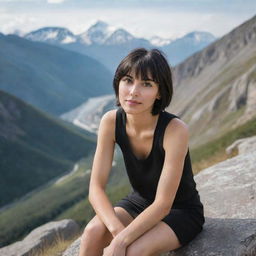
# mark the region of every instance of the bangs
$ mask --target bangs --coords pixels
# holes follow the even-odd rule
[[[151,81],[157,84],[161,99],[156,99],[151,114],[155,115],[159,113],[167,107],[170,103],[172,98],[173,92],[172,75],[170,67],[167,60],[164,55],[161,51],[157,49],[147,50],[144,48],[137,48],[132,51],[121,61],[116,70],[113,81],[113,86],[115,91],[116,99],[116,105],[120,107],[119,96],[119,83],[121,79],[125,76],[131,76],[138,80]]]
[[[122,71],[120,72],[122,76],[129,75],[134,75],[136,79],[145,80],[152,80],[156,83],[158,84],[159,82],[159,78],[157,75],[158,73],[154,63],[152,59],[147,59],[146,56],[145,57],[137,60],[138,61],[133,62],[133,60],[130,61],[125,63],[122,68]]]

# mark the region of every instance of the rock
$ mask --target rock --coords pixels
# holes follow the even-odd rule
[[[238,149],[238,154],[242,154],[247,152],[256,151],[256,136],[253,136],[251,137],[239,139],[234,142],[228,147],[226,148],[226,152],[229,156],[235,149]]]
[[[256,150],[247,152],[245,149],[245,153],[226,160],[211,167],[205,169],[195,176],[195,178],[200,195],[205,208],[206,221],[202,232],[191,242],[187,245],[173,252],[160,255],[163,256],[252,256],[256,256],[256,204],[255,200],[256,194],[255,170]],[[78,256],[79,253],[80,239],[78,239],[64,252],[63,256]],[[251,146],[252,138],[239,141]]]
[[[66,219],[60,221],[50,222],[41,226],[37,228],[31,232],[21,241],[16,242],[10,245],[4,247],[0,249],[0,255],[9,256],[24,256],[33,255],[41,249],[46,248],[50,246],[54,243],[56,239],[60,238],[64,240],[68,240],[72,238],[79,233],[79,228],[78,224],[74,221],[70,219]]]
[[[206,218],[206,220],[203,231],[190,243],[186,246],[173,252],[167,255],[174,256],[256,256],[256,219],[224,219]]]
[[[206,218],[206,220],[203,231],[190,243],[184,247],[179,249],[174,252],[162,254],[161,256],[230,256],[256,256],[256,219],[226,219]],[[62,256],[78,256],[79,252],[80,242],[80,238],[71,244],[71,246],[66,250]]]
[[[195,178],[200,195],[205,208],[205,214],[207,217],[220,218],[256,218],[256,177],[255,173],[256,151],[253,152],[242,154],[219,163],[200,172]]]
[[[80,237],[72,243],[69,247],[62,255],[63,256],[77,256],[79,255],[79,251],[80,245],[81,237]]]

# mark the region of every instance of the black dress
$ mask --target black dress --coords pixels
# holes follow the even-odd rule
[[[116,142],[120,147],[122,151],[127,172],[133,191],[128,195],[115,204],[115,206],[123,207],[129,214],[135,218],[138,215],[153,202],[155,197],[158,183],[161,173],[165,156],[165,152],[163,148],[163,139],[165,130],[169,122],[174,118],[179,118],[178,116],[164,111],[160,112],[153,138],[153,143],[151,151],[146,159],[139,159],[133,154],[129,140],[126,131],[126,112],[120,107],[116,113],[116,123],[115,132]],[[182,245],[186,244],[194,238],[202,229],[205,219],[204,220],[203,206],[200,199],[193,176],[189,151],[189,148],[185,158],[183,171],[180,183],[170,213],[161,220],[168,224],[175,233]]]

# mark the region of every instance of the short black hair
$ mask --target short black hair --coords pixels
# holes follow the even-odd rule
[[[119,83],[122,78],[126,75],[134,72],[136,78],[141,78],[139,79],[145,80],[148,78],[148,74],[151,74],[152,78],[159,86],[160,99],[156,99],[154,105],[152,109],[152,115],[157,115],[167,107],[170,103],[172,98],[173,92],[173,88],[172,75],[171,68],[163,52],[158,49],[154,49],[148,50],[144,48],[136,48],[129,53],[119,64],[115,73],[113,81],[113,85],[116,97],[116,105],[120,106],[118,91],[119,91]]]

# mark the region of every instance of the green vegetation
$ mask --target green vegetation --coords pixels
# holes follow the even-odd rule
[[[86,197],[88,193],[89,174],[85,172],[89,169],[89,160],[91,157],[85,161],[79,163],[79,167],[77,171],[63,180],[59,182],[51,184],[49,186],[18,202],[12,207],[0,213],[0,239],[1,243],[0,246],[2,246],[17,239],[21,239],[21,237],[28,234],[32,230],[38,226],[53,219],[65,210]]]
[[[0,137],[0,173],[1,177],[0,182],[0,206],[7,204],[19,199],[23,195],[40,186],[72,169],[75,162],[88,155],[95,150],[96,140],[95,135],[85,132],[73,125],[53,117],[39,110],[11,95],[7,93],[0,91],[0,102],[6,114],[0,113],[1,128]]]
[[[229,131],[220,137],[212,141],[191,150],[191,158],[194,169],[195,174],[202,169],[211,165],[217,162],[227,159],[228,157],[226,154],[225,149],[236,140],[242,138],[248,137],[256,135],[256,119],[253,119],[234,129]]]
[[[90,155],[85,159],[81,159],[78,163],[79,167],[77,171],[58,182],[55,181],[38,191],[18,202],[9,208],[0,212],[0,247],[21,239],[25,236],[32,230],[41,225],[52,220],[63,218],[72,218],[82,225],[84,225],[92,217],[94,213],[87,199],[90,173],[90,169],[92,161],[92,156]],[[107,188],[107,193],[109,193],[110,197],[115,199],[120,198],[129,190],[128,186],[122,185],[126,183],[127,177],[124,173],[125,173],[124,167],[120,160],[117,160],[117,164],[112,169]]]
[[[112,74],[106,67],[96,60],[85,55],[48,44],[37,42],[33,42],[14,35],[1,35],[0,40],[0,89],[6,91],[43,110],[56,116],[72,109],[83,103],[89,98],[112,93]]]
[[[80,232],[95,214],[87,198],[88,193],[89,175],[87,171],[91,165],[92,159],[93,158],[89,157],[79,162],[79,170],[74,173],[59,183],[50,185],[46,188],[34,194],[10,208],[0,213],[0,236],[1,246],[8,244],[21,239],[36,227],[52,220],[60,220],[66,218],[71,218],[78,222],[81,228]],[[225,148],[238,139],[255,135],[256,133],[256,118],[239,127],[206,144],[194,149],[190,149],[192,162],[195,173],[202,170],[198,168],[203,161],[205,165],[204,168],[223,160],[219,155],[225,155],[226,158]],[[113,205],[118,200],[126,195],[130,191],[130,187],[125,171],[123,161],[118,150],[116,158],[116,165],[113,166],[106,191]]]

